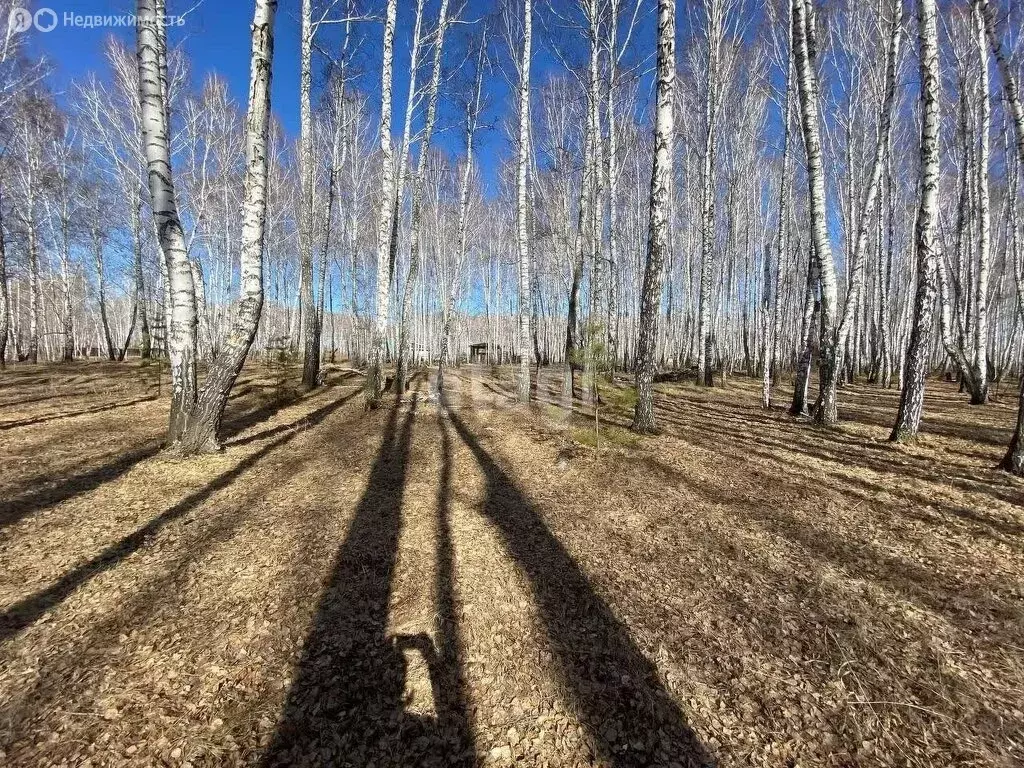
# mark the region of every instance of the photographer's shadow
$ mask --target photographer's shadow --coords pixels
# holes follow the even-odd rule
[[[448,766],[473,764],[473,746],[464,714],[452,710],[459,697],[446,690],[459,673],[448,670],[432,640],[426,634],[387,636],[387,625],[390,595],[401,526],[401,513],[416,407],[414,402],[397,435],[398,408],[391,412],[384,439],[373,464],[367,486],[337,557],[303,650],[280,722],[262,761],[264,766]]]

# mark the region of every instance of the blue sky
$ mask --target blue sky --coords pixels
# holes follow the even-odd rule
[[[194,85],[199,85],[207,74],[216,71],[226,78],[237,101],[244,105],[247,94],[249,35],[252,11],[252,0],[168,0],[168,13],[179,14],[189,10],[184,25],[169,30],[172,44],[183,44],[188,53]],[[38,0],[32,8],[53,8],[61,22],[47,34],[32,30],[30,46],[50,59],[55,68],[51,83],[58,93],[67,91],[71,83],[91,70],[104,76],[103,46],[107,37],[114,34],[133,44],[135,29],[122,27],[87,28],[63,25],[64,13],[94,16],[130,14],[134,8],[134,0]],[[298,134],[299,24],[300,0],[280,0],[277,20],[272,100],[274,111],[292,136]],[[510,150],[499,120],[512,113],[508,87],[501,69],[495,67],[487,85],[491,107],[485,119],[494,129],[479,137],[480,158],[488,191],[495,193],[497,169]],[[395,115],[393,124],[396,134],[401,130],[409,75],[408,64],[414,12],[414,0],[400,0],[395,72]],[[381,23],[370,22],[359,25],[359,34],[365,36],[361,54],[367,58],[361,88],[375,94],[379,92]],[[537,84],[562,67],[553,55],[542,46],[535,46],[533,74]],[[479,19],[493,12],[495,0],[469,0],[462,18]],[[458,130],[439,131],[435,142],[453,152],[461,152],[462,136]],[[447,60],[452,60],[468,28],[459,24],[446,42]],[[452,104],[442,104],[441,129],[458,121]],[[337,43],[340,27],[326,27],[322,45],[328,49]],[[508,56],[498,30],[492,30],[491,39],[497,49],[496,58]],[[434,24],[435,2],[428,0],[427,24]],[[371,12],[381,13],[383,0],[370,1]],[[315,65],[315,76],[324,64],[322,57]],[[535,39],[544,36],[539,28],[535,30]]]

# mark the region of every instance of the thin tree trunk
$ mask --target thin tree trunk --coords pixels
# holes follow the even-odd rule
[[[1010,66],[995,27],[994,13],[988,0],[975,0],[981,10],[987,36],[1001,74],[1005,100],[1014,123],[1018,158],[1017,173],[1024,167],[1024,107],[1021,102],[1018,82]],[[1022,379],[1015,430],[1006,454],[1000,464],[1001,468],[1019,476],[1024,476],[1024,374]],[[1024,309],[1024,280],[1017,280],[1018,305]],[[1018,266],[1016,275],[1020,276],[1020,267]]]
[[[313,131],[311,106],[313,29],[311,15],[311,0],[302,0],[301,42],[300,53],[300,218],[299,227],[301,287],[300,296],[301,330],[303,353],[302,385],[310,390],[318,385],[320,363],[317,315],[314,305],[313,252],[313,198],[314,168]]]
[[[662,274],[670,243],[670,229],[674,127],[675,43],[675,0],[659,0],[657,36],[657,102],[654,133],[654,155],[650,195],[650,216],[647,257],[641,295],[639,333],[637,342],[636,401],[632,430],[642,433],[654,432],[653,388],[662,288]]]
[[[97,276],[97,298],[103,336],[109,360],[114,361],[118,358],[111,332],[108,316],[106,301],[106,282],[104,262],[103,239],[98,229],[94,226],[91,231],[94,253],[94,259]]]
[[[800,354],[794,379],[794,388],[793,397],[789,413],[794,416],[808,415],[807,398],[813,352],[812,340],[815,321],[820,312],[820,302],[817,297],[818,275],[818,266],[812,243],[809,252],[800,340]]]
[[[203,384],[196,406],[181,440],[181,449],[186,455],[220,449],[218,435],[229,394],[242,368],[256,334],[264,300],[263,279],[263,255],[265,230],[268,165],[267,150],[269,125],[273,43],[273,29],[277,0],[256,0],[253,22],[249,105],[245,126],[246,170],[244,179],[240,252],[241,296],[231,328]]]
[[[10,330],[10,296],[7,276],[6,247],[2,201],[2,183],[0,183],[0,371],[6,366],[6,352]]]
[[[897,67],[899,55],[902,22],[899,6],[891,8],[890,35],[887,43],[883,92],[883,102],[880,109],[877,142],[866,193],[857,228],[851,259],[848,291],[832,349],[833,353],[832,370],[836,381],[843,366],[843,356],[847,346],[852,325],[856,322],[858,308],[864,283],[864,273],[872,216],[878,197],[889,139],[895,102]],[[818,403],[825,392],[824,387]]]
[[[384,27],[383,48],[380,136],[382,169],[381,178],[382,191],[378,217],[377,244],[376,304],[372,338],[371,360],[366,393],[368,407],[375,408],[381,404],[385,384],[383,371],[385,342],[388,321],[389,279],[389,259],[392,230],[392,217],[396,212],[394,206],[387,204],[394,196],[394,159],[391,139],[392,83],[395,26],[397,10],[397,0],[388,0]]]
[[[456,260],[456,268],[448,289],[449,293],[442,320],[441,342],[436,385],[438,396],[443,399],[444,388],[443,379],[444,369],[448,362],[451,333],[457,298],[457,285],[467,251],[470,188],[472,177],[474,139],[481,107],[482,88],[486,50],[486,29],[479,46],[473,101],[467,104],[466,140],[467,150],[460,191],[457,237],[459,251]]]
[[[918,433],[923,407],[925,385],[930,351],[936,288],[936,234],[940,164],[939,152],[940,90],[936,0],[918,0],[922,122],[921,155],[921,194],[916,226],[917,287],[915,296],[913,321],[905,362],[905,370],[898,414],[890,438],[893,442],[913,440]]]
[[[121,357],[122,361],[126,354],[134,328],[137,312],[141,339],[140,348],[140,359],[149,360],[152,355],[152,337],[148,317],[144,284],[142,231],[141,216],[141,201],[137,195],[131,206],[131,222],[133,250],[133,318],[126,336]]]
[[[27,360],[34,365],[38,362],[39,344],[39,325],[41,305],[38,244],[34,191],[35,183],[30,177],[28,187],[30,191],[26,197],[26,223],[29,264],[29,335]],[[31,166],[33,161],[30,157],[26,163]]]
[[[781,322],[780,311],[780,290],[784,260],[788,256],[789,212],[792,156],[791,145],[791,131],[793,92],[793,43],[792,4],[787,3],[789,17],[787,27],[787,58],[785,104],[783,112],[784,127],[783,150],[783,164],[780,183],[779,214],[776,253],[776,266],[773,291],[769,291],[771,278],[767,254],[764,278],[765,310],[767,314],[769,294],[773,293],[771,320],[765,324],[763,377],[762,384],[762,408],[770,409],[773,380],[775,373]]]
[[[990,266],[991,236],[991,214],[989,180],[991,112],[988,52],[985,37],[985,25],[980,6],[974,5],[974,15],[976,22],[976,40],[979,56],[980,91],[979,96],[980,106],[979,129],[980,137],[977,169],[979,232],[978,273],[974,300],[975,314],[972,362],[974,370],[974,388],[971,392],[971,404],[984,404],[988,398],[988,293]]]
[[[171,390],[172,398],[168,438],[169,445],[177,445],[196,402],[196,310],[193,280],[176,202],[170,157],[169,123],[167,116],[166,30],[163,21],[165,9],[163,0],[137,0],[137,51],[143,139],[151,204],[156,229],[166,268],[170,298],[170,320],[167,324],[167,343],[172,379]]]
[[[527,188],[529,159],[530,81],[532,30],[532,0],[524,0],[524,17],[523,48],[519,74],[519,116],[517,178],[517,243],[519,272],[518,291],[518,335],[520,359],[518,389],[518,398],[521,403],[528,403],[530,399],[530,371],[528,350],[530,346],[530,318],[532,310],[532,285],[530,277],[530,250],[527,207],[529,197]]]
[[[422,200],[431,140],[436,116],[442,65],[443,44],[447,26],[448,0],[441,0],[438,25],[434,47],[433,69],[428,94],[428,104],[416,174],[413,182],[409,272],[404,286],[400,317],[395,384],[395,394],[400,397],[405,393],[407,384],[409,319],[412,305],[413,291],[417,282],[421,256]]]
[[[61,241],[60,260],[61,282],[61,294],[62,306],[60,316],[62,347],[62,362],[73,362],[75,351],[73,305],[70,266],[70,223],[66,215],[66,210],[62,210],[60,217]],[[62,207],[67,204],[62,200]]]
[[[706,127],[702,176],[701,217],[701,259],[698,301],[698,360],[697,383],[706,386],[713,386],[713,366],[710,357],[713,346],[711,331],[711,307],[712,271],[716,234],[715,208],[717,191],[716,186],[716,161],[717,81],[724,21],[724,8],[721,0],[707,0],[708,78],[705,107]]]
[[[821,338],[819,352],[820,392],[814,418],[817,423],[831,425],[837,422],[836,388],[838,372],[834,364],[835,359],[837,291],[835,267],[828,231],[828,215],[819,121],[820,91],[815,67],[816,51],[813,28],[814,24],[813,0],[793,0],[794,57],[801,107],[802,124],[807,155],[807,169],[811,232],[818,269],[820,288],[821,316]]]

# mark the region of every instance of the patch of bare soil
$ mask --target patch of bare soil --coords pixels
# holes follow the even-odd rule
[[[292,370],[255,368],[246,372],[229,407],[226,451],[186,462],[158,452],[168,406],[154,369],[92,364],[17,369],[0,377],[0,763],[14,765],[244,765],[853,766],[1016,765],[1024,761],[1024,512],[1024,484],[992,469],[1009,439],[1010,406],[969,407],[947,383],[930,386],[922,441],[905,448],[885,443],[896,394],[852,386],[841,391],[843,427],[828,432],[759,406],[755,383],[734,378],[725,389],[704,390],[687,383],[660,384],[656,410],[664,434],[639,440],[628,433],[629,399],[620,387],[606,390],[598,450],[587,405],[561,403],[559,380],[544,378],[534,408],[512,407],[507,372],[466,368],[445,377],[453,391],[442,408],[422,375],[403,404],[364,412],[360,377],[335,368],[322,389],[301,395]]]

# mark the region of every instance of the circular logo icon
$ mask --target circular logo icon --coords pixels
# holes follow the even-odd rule
[[[9,34],[13,34],[22,33],[28,30],[33,24],[33,18],[32,14],[28,9],[20,7],[14,7],[9,11],[8,22],[8,30]]]
[[[35,13],[34,22],[37,29],[41,32],[48,32],[54,29],[57,25],[58,21],[56,12],[49,8],[41,8]]]

